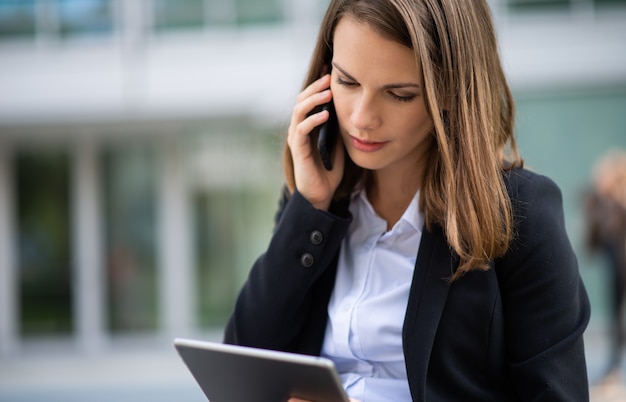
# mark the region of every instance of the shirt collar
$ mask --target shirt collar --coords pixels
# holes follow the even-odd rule
[[[403,222],[411,226],[416,231],[421,233],[424,223],[424,215],[419,209],[419,197],[420,191],[418,190],[413,197],[400,219],[391,230],[392,231],[399,226],[400,222]],[[382,220],[382,218],[376,213],[368,199],[365,189],[362,189],[354,193],[352,197],[353,203],[357,203],[360,204],[360,209],[366,212],[368,216],[373,217],[377,220]]]
[[[424,221],[424,217],[422,213],[419,208],[419,198],[420,191],[418,190],[415,194],[411,201],[409,205],[403,214],[400,220],[406,222],[412,226],[415,230],[421,232],[423,227]]]

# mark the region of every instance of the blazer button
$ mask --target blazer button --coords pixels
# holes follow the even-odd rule
[[[309,268],[314,265],[315,260],[312,254],[308,253],[304,253],[306,254],[303,254],[300,261],[301,261],[302,266],[306,267],[304,268]]]
[[[321,232],[316,230],[312,232],[310,236],[310,240],[313,245],[317,245],[321,244],[323,240],[323,236]]]

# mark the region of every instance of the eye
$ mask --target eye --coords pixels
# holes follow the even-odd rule
[[[342,79],[341,77],[337,77],[336,81],[339,85],[348,87],[352,87],[358,85],[355,82]]]
[[[418,95],[400,95],[393,92],[389,92],[392,98],[400,102],[410,102],[414,100],[417,96]]]

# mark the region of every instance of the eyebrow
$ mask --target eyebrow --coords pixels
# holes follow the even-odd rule
[[[388,84],[383,86],[383,89],[395,89],[411,87],[416,88],[421,88],[421,86],[417,84],[412,82],[408,82],[404,83],[400,82],[402,83],[396,83]],[[332,66],[338,70],[349,79],[353,81],[358,82],[355,78],[336,63],[332,61]]]

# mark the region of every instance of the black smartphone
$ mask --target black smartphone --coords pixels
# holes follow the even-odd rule
[[[317,143],[317,147],[321,157],[324,167],[328,170],[332,170],[333,151],[337,140],[338,128],[338,122],[333,102],[332,101],[322,106],[322,110],[327,110],[329,113],[329,117],[327,121],[320,126]]]

